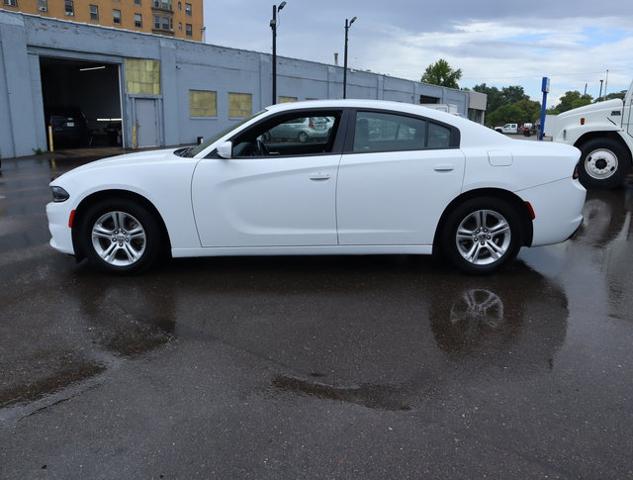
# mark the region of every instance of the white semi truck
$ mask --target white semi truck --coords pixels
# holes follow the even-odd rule
[[[579,167],[580,179],[585,187],[617,188],[622,185],[626,176],[631,170],[633,159],[633,83],[627,93],[624,100],[616,99],[597,103],[565,112],[556,116],[548,117],[545,127],[545,134],[552,137],[554,141],[576,146],[582,151]]]

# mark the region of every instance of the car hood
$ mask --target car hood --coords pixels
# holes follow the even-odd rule
[[[174,158],[173,152],[177,150],[175,147],[168,149],[156,150],[150,151],[136,152],[109,157],[82,165],[69,171],[54,180],[56,181],[78,173],[87,171],[120,166],[124,166],[147,164],[153,164],[170,160]]]
[[[612,100],[606,101],[592,104],[564,112],[558,115],[558,118],[563,119],[574,116],[578,115],[587,114],[592,112],[596,112],[604,110],[615,110],[623,108],[623,101],[620,99],[614,99]]]

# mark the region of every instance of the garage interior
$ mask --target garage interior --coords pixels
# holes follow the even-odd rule
[[[100,63],[45,57],[40,57],[40,64],[44,109],[44,115],[48,138],[50,132],[53,137],[54,150],[76,148],[105,147],[120,147],[122,143],[122,121],[119,76],[119,66],[115,64]],[[50,138],[47,145],[51,149]]]

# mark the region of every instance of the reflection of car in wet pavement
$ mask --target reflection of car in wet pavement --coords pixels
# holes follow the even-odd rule
[[[583,212],[584,218],[582,229],[582,235],[578,235],[573,241],[585,243],[590,243],[597,246],[609,244],[621,231],[627,221],[628,217],[627,212],[631,211],[631,194],[623,191],[597,190],[593,190],[588,193]]]
[[[338,338],[336,356],[339,361],[336,366],[312,366],[302,375],[281,375],[273,379],[272,386],[283,391],[364,405],[369,408],[389,410],[408,410],[419,407],[431,395],[442,399],[444,386],[438,371],[444,360],[439,352],[447,353],[449,360],[460,366],[462,375],[466,374],[472,383],[501,371],[524,375],[543,373],[552,370],[557,352],[565,340],[568,312],[565,294],[537,273],[526,268],[519,268],[507,278],[463,281],[456,285],[453,277],[440,274],[432,286],[423,287],[419,285],[411,289],[410,301],[390,306],[389,302],[372,305],[372,313],[352,335],[348,334],[349,322],[342,325],[328,323],[327,327],[336,329],[327,338]],[[431,299],[427,318],[423,315],[416,324],[400,316],[398,311],[426,310],[423,300],[417,303],[414,299]],[[301,361],[301,350],[286,348],[276,361],[286,363],[286,356]],[[381,382],[360,373],[377,365],[381,364]],[[435,344],[429,344],[425,331],[417,328],[429,324]],[[387,299],[404,286],[392,281],[390,285],[395,291],[383,291]],[[305,348],[305,344],[290,331],[290,343]],[[368,345],[366,339],[382,338],[373,346],[382,353],[378,355]],[[513,288],[513,281],[520,279],[527,295]],[[354,360],[354,367],[340,362],[341,357]],[[308,352],[326,347],[325,343],[309,347]],[[352,371],[363,380],[354,380],[345,373]],[[373,322],[371,318],[381,318],[381,322]],[[383,331],[387,326],[392,332]],[[360,333],[363,337],[353,340]]]

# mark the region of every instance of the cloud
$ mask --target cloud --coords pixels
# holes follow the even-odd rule
[[[359,20],[351,29],[350,66],[417,80],[429,63],[443,57],[463,71],[462,86],[470,87],[478,83],[500,86],[515,84],[523,85],[532,97],[539,98],[541,76],[547,75],[552,77],[552,98],[556,99],[568,89],[583,90],[587,82],[590,94],[598,95],[599,81],[609,68],[609,92],[627,88],[633,76],[633,58],[627,54],[633,50],[633,3],[616,0],[589,1],[585,0],[562,0],[524,9],[514,2],[458,0],[434,2],[415,0],[392,0],[388,2],[357,0],[309,2],[305,0],[288,0],[288,6],[280,14],[279,55],[332,63],[334,52],[342,53],[344,18],[359,15]],[[205,0],[208,42],[269,52],[271,3],[254,0]]]

